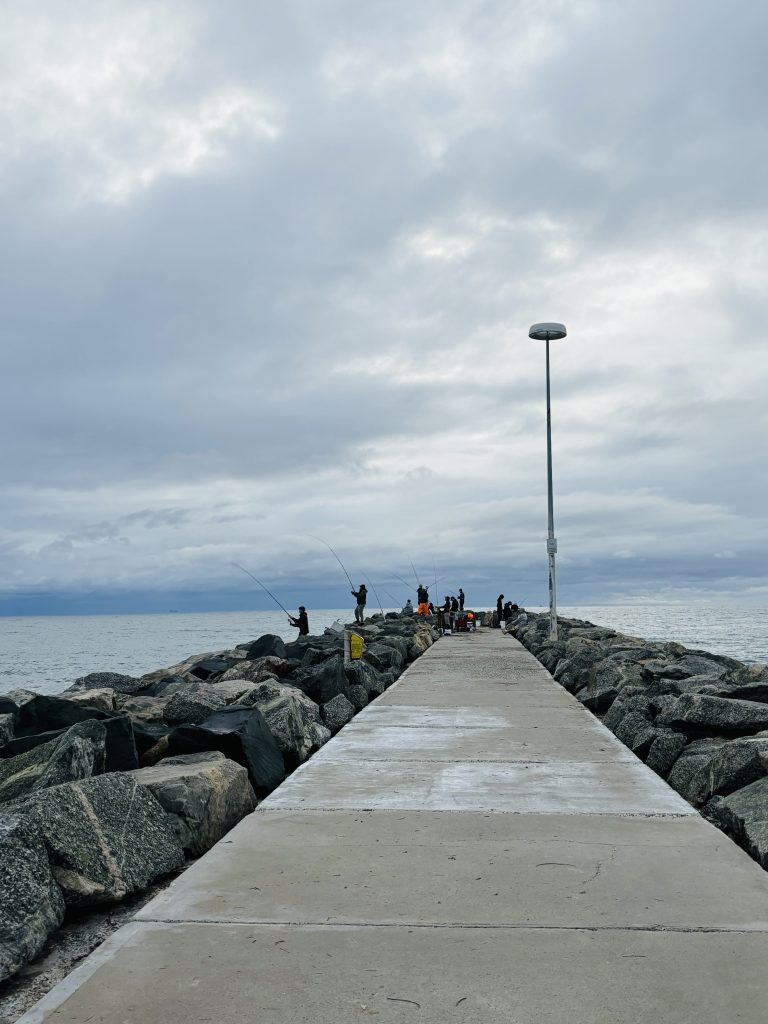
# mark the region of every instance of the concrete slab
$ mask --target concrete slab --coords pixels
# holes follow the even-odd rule
[[[504,705],[489,705],[484,707],[455,705],[442,706],[395,704],[385,701],[392,691],[387,691],[384,697],[380,697],[345,727],[345,731],[368,726],[372,724],[387,724],[393,727],[406,728],[460,728],[471,718],[472,728],[518,728],[534,731],[555,728],[559,730],[599,730],[602,735],[603,727],[583,706],[546,709],[546,714],[535,708]]]
[[[763,871],[721,833],[698,816],[660,819],[455,813],[322,812],[298,813],[261,810],[243,821],[230,836],[137,914],[142,920],[278,923],[357,923],[566,927],[687,928],[768,930],[768,888]]]
[[[768,994],[767,933],[624,931],[591,931],[558,929],[440,928],[160,924],[134,924],[116,934],[105,949],[27,1016],[25,1023],[80,1024],[99,1021],[138,1024],[161,1020],[166,1024],[242,1024],[247,1021],[328,1024],[356,1024],[373,1016],[381,1024],[418,1020],[422,1024],[454,1022],[493,1024],[591,1024],[606,1021],[616,1024],[662,1021],[666,1024],[720,1024],[737,1019],[741,1024],[764,1024]]]
[[[633,815],[696,814],[692,807],[640,762],[623,764],[553,763],[460,763],[372,761],[339,762],[317,758],[299,769],[263,803],[264,807],[307,810],[366,809],[394,810],[493,811],[520,813],[627,814]]]
[[[400,727],[372,722],[368,724],[361,721],[353,727],[345,728],[333,743],[320,750],[316,756],[319,761],[363,760],[439,761],[443,762],[468,761],[535,761],[547,763],[555,760],[573,762],[637,762],[636,756],[606,730],[561,729],[553,728],[531,729],[524,726],[508,725],[504,728],[472,728],[471,724],[450,729],[443,727]]]
[[[395,704],[403,706],[440,706],[451,707],[459,704],[466,706],[504,708],[564,709],[574,713],[589,715],[587,710],[562,689],[546,688],[517,689],[511,685],[482,683],[462,685],[459,681],[436,684],[419,685],[418,679],[408,679],[408,685],[390,687],[378,700],[377,704]]]

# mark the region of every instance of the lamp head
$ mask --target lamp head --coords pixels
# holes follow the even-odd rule
[[[558,340],[566,337],[567,332],[564,324],[551,322],[538,323],[531,326],[529,332],[529,337],[536,340]]]

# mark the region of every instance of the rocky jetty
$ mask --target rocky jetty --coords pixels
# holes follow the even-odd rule
[[[558,619],[558,641],[549,641],[549,616],[530,614],[528,625],[514,634],[564,687],[600,719],[607,728],[692,805],[745,848],[764,868],[768,869],[768,664],[748,665],[731,658],[671,643],[649,642],[580,620]]]
[[[54,697],[19,689],[0,697],[0,981],[9,978],[38,954],[69,913],[129,898],[208,850],[285,778],[399,676],[436,639],[431,626],[412,617],[393,613],[373,617],[356,630],[366,641],[362,660],[345,663],[343,634],[302,637],[290,644],[270,634],[229,649],[195,656],[137,678],[107,671],[88,674]]]

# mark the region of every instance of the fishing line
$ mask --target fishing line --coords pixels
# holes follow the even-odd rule
[[[269,595],[276,605],[283,610],[287,614],[289,618],[293,618],[293,616],[286,606],[280,602],[264,584],[251,572],[246,568],[236,562],[231,562],[232,565],[243,572],[262,588],[264,592]]]
[[[405,586],[410,593],[411,590],[411,586],[409,582],[397,574],[390,571],[390,575],[391,575]]]
[[[384,611],[377,592],[374,585],[369,577],[365,574],[363,574],[364,578],[367,580],[371,587],[379,605],[382,616],[384,615]]]

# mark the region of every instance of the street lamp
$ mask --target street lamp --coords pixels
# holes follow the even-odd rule
[[[529,338],[546,341],[546,398],[547,420],[547,464],[548,486],[548,530],[547,547],[549,571],[550,640],[557,640],[556,579],[555,557],[557,550],[557,543],[554,532],[552,465],[550,384],[550,355],[549,346],[550,340],[564,339],[567,334],[565,326],[559,323],[539,323],[531,326],[529,333]]]

